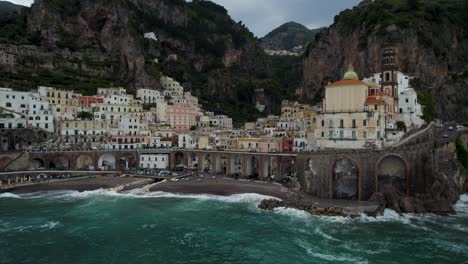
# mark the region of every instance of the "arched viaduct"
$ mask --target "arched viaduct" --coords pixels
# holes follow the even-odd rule
[[[357,200],[368,200],[372,194],[390,186],[402,192],[412,196],[418,194],[427,193],[438,172],[456,162],[455,152],[455,143],[452,141],[415,144],[391,149],[379,150],[341,150],[304,153],[267,153],[249,152],[175,149],[170,151],[170,166],[172,170],[181,167],[211,174],[227,175],[238,178],[247,178],[261,180],[273,180],[318,197]],[[36,152],[28,153],[14,162],[24,164],[24,169],[79,170],[102,167],[107,170],[119,170],[125,168],[138,168],[139,152],[135,150],[128,151],[94,151],[72,152]]]
[[[138,164],[138,153],[135,151],[82,151],[78,152],[35,152],[29,153],[29,167],[26,169],[72,170],[86,170],[90,168],[101,168],[107,170],[120,170],[126,168],[136,168]]]

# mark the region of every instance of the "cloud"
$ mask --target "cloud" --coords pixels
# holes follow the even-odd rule
[[[26,6],[30,6],[32,4],[33,0],[10,0],[10,2],[17,4]]]
[[[293,21],[303,24],[310,28],[316,28],[325,26],[329,26],[333,22],[334,16],[344,9],[350,8],[358,4],[361,0],[268,0],[211,0],[226,8],[233,19],[237,21],[243,21],[256,36],[263,36],[272,30],[286,22]],[[34,0],[13,0],[12,2],[25,5],[30,5]]]

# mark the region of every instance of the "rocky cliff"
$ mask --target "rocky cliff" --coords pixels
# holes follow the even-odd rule
[[[97,87],[124,86],[133,91],[139,87],[148,87],[159,88],[159,78],[163,73],[179,80],[187,90],[200,97],[200,101],[211,111],[232,115],[235,121],[244,121],[254,118],[258,112],[254,107],[255,89],[261,88],[266,92],[265,101],[268,112],[276,111],[278,107],[277,101],[268,96],[268,92],[282,89],[281,81],[274,77],[271,70],[271,63],[261,47],[259,42],[245,26],[232,20],[224,8],[208,1],[158,0],[150,1],[138,0],[36,0],[31,8],[12,17],[0,19],[0,23],[3,27],[0,31],[0,48],[18,56],[15,65],[0,65],[0,85],[28,90],[38,85],[47,85],[63,88],[70,88],[86,94],[92,94]],[[154,32],[157,40],[144,38],[144,33]]]
[[[455,119],[461,121],[468,119],[468,16],[468,1],[405,0],[401,1],[383,0],[370,1],[366,0],[351,10],[344,11],[336,17],[333,25],[319,33],[314,41],[308,47],[304,60],[304,84],[298,89],[298,93],[312,99],[320,98],[323,87],[327,82],[339,79],[345,70],[347,64],[351,63],[362,78],[380,70],[382,48],[386,46],[395,46],[398,50],[398,64],[401,71],[418,77],[419,81],[415,85],[421,96],[427,98],[428,109],[434,109],[433,113],[424,113],[428,115],[436,115],[445,119]]]

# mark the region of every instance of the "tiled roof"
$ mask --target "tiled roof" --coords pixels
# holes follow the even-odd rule
[[[366,85],[366,86],[368,85],[359,80],[350,79],[348,80],[341,80],[328,85],[327,86],[327,87],[336,86],[355,85]]]
[[[381,104],[385,104],[385,101],[382,99],[378,99],[374,97],[368,97],[365,102],[365,105],[372,105]]]

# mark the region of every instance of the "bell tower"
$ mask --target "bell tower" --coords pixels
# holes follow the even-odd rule
[[[397,62],[397,51],[395,47],[384,47],[382,56],[381,79],[381,90],[384,95],[388,97],[393,98],[393,102],[389,104],[389,112],[397,112],[398,100],[398,88],[397,73],[398,69]]]

